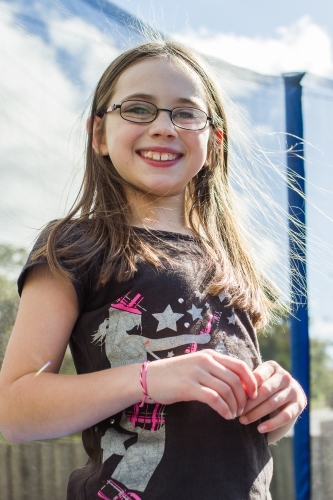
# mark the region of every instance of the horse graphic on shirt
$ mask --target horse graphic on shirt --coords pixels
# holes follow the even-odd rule
[[[137,442],[127,447],[123,446],[132,436],[118,432],[117,428],[110,427],[102,437],[101,444],[103,451],[103,463],[114,454],[123,457],[113,472],[110,485],[116,481],[123,484],[125,489],[144,492],[149,481],[162,458],[165,446],[165,430],[164,405],[157,404],[146,404],[142,407],[137,404],[123,412],[120,423],[120,428],[137,434]],[[104,320],[93,337],[93,342],[105,343],[105,351],[112,368],[135,363],[144,363],[147,359],[147,354],[156,359],[160,359],[157,352],[175,349],[177,347],[190,345],[190,349],[183,352],[194,352],[199,344],[207,344],[211,339],[210,332],[214,315],[210,315],[207,325],[200,333],[195,335],[188,333],[155,339],[130,333],[135,328],[141,331],[142,309],[140,305],[142,298],[138,293],[131,301],[127,295],[112,303],[109,309],[109,317]],[[169,304],[164,312],[153,315],[159,322],[158,329],[163,330],[165,324],[177,331],[176,319],[180,319],[184,314],[174,313]],[[104,493],[100,491],[100,499]]]

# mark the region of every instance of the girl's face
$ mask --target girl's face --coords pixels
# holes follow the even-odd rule
[[[174,126],[170,118],[170,114],[160,110],[156,119],[150,123],[140,124],[127,121],[120,116],[120,109],[106,114],[104,137],[96,149],[102,156],[109,155],[114,166],[123,179],[141,191],[157,197],[165,197],[183,194],[187,184],[205,164],[210,133],[209,121],[204,129],[199,131],[185,130]],[[112,98],[108,105],[119,104],[126,100],[141,100],[155,104],[159,108],[171,109],[181,106],[195,107],[208,113],[204,90],[199,76],[190,69],[186,71],[176,64],[164,59],[150,58],[135,64],[124,71],[119,78]],[[168,161],[162,160],[168,157]]]

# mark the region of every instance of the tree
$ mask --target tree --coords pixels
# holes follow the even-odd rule
[[[333,342],[312,338],[310,338],[310,398],[312,407],[321,407],[327,405],[333,407],[333,361],[329,353],[329,349],[333,344]],[[280,322],[270,327],[265,334],[261,333],[258,337],[263,361],[271,359],[275,360],[284,368],[289,371],[291,370],[290,353],[290,337],[288,319],[283,317]]]
[[[263,361],[274,360],[279,363],[282,367],[288,371],[291,369],[290,354],[290,349],[289,326],[287,318],[281,318],[279,322],[269,327],[265,333],[259,333],[258,337],[261,354]]]
[[[317,339],[311,339],[310,349],[311,357],[311,399],[315,406],[322,406],[325,404],[333,408],[333,374],[332,359],[329,354],[328,348],[333,345],[333,342],[330,342]]]
[[[15,274],[18,274],[18,269],[23,266],[27,256],[27,251],[22,248],[17,248],[8,244],[0,244],[0,319],[1,323],[0,338],[0,364],[2,364],[5,351],[14,322],[16,317],[19,300],[16,287]]]

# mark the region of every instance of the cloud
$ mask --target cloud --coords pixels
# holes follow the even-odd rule
[[[0,83],[0,175],[2,191],[0,202],[0,240],[27,246],[35,234],[35,230],[51,219],[61,216],[74,198],[80,181],[80,174],[74,180],[73,171],[82,157],[84,132],[80,135],[77,131],[85,126],[79,118],[92,89],[105,67],[117,54],[111,39],[107,44],[105,38],[97,29],[81,19],[73,16],[62,21],[51,11],[45,15],[43,36],[31,32],[18,21],[15,3],[0,2],[0,30],[2,43],[0,53],[1,78]],[[79,68],[76,79],[67,68]]]
[[[60,193],[58,184],[63,184],[67,161],[66,156],[68,143],[62,131],[68,131],[74,122],[73,106],[77,101],[77,95],[74,88],[59,69],[54,51],[36,36],[27,33],[15,20],[15,13],[9,5],[1,3],[0,33],[5,42],[0,53],[1,75],[1,85],[0,90],[2,119],[0,123],[1,167],[1,184],[4,188],[4,194],[1,198],[1,237],[10,240],[15,237],[15,229],[24,230],[22,226],[38,226],[44,223],[48,209],[59,203]]]
[[[188,45],[202,53],[217,57],[235,65],[265,74],[278,75],[286,72],[307,71],[323,77],[333,78],[333,64],[332,43],[329,36],[324,29],[314,23],[309,16],[304,16],[295,23],[288,26],[281,27],[276,30],[276,36],[271,38],[238,36],[231,34],[220,33],[213,36],[205,27],[197,31],[189,29],[184,33],[174,33],[172,38]]]
[[[93,89],[103,72],[113,59],[119,55],[119,48],[118,50],[109,35],[108,37],[96,27],[82,19],[77,17],[71,17],[66,19],[56,16],[52,20],[48,26],[51,43],[54,49],[67,53],[70,58],[70,64],[77,71],[77,75],[84,84],[85,88]]]

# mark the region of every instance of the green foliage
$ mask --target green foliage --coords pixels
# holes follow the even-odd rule
[[[333,344],[333,342],[310,338],[310,368],[311,366],[310,379],[311,407],[319,407],[328,406],[333,407],[333,361],[329,353],[329,349]],[[262,358],[265,361],[272,359],[278,362],[286,370],[290,371],[290,344],[288,320],[284,318],[277,324],[269,328],[265,334],[259,334],[259,341]]]
[[[328,347],[332,346],[333,342],[330,342],[317,339],[311,339],[310,349],[311,357],[311,399],[313,402],[314,406],[321,406],[325,404],[333,408],[333,374],[332,359],[328,352]]]
[[[75,375],[76,373],[76,371],[71,354],[69,348],[67,348],[62,364],[60,371],[61,374],[71,375]]]
[[[16,283],[14,276],[18,274],[18,269],[22,267],[27,257],[27,251],[22,248],[16,248],[11,245],[5,244],[0,244],[0,320],[1,324],[0,335],[0,365],[1,365],[12,328],[16,317],[19,300],[17,292]]]
[[[0,267],[8,271],[13,271],[17,267],[21,268],[25,264],[27,257],[27,250],[24,248],[18,248],[12,245],[8,244],[0,244]]]
[[[275,324],[268,328],[266,332],[258,335],[258,337],[262,359],[263,361],[274,360],[282,366],[282,367],[288,371],[291,369],[290,356],[289,324],[287,318],[281,318],[279,323]]]

